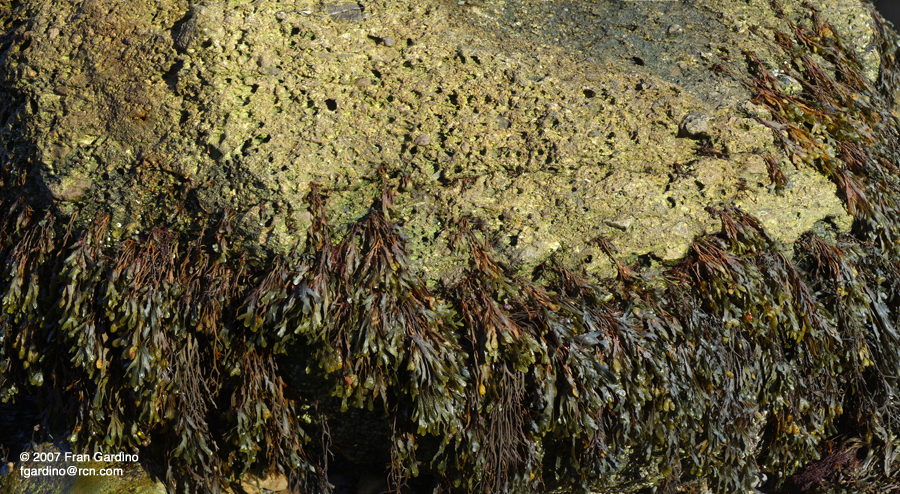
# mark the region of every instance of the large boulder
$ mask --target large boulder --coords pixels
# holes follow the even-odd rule
[[[566,5],[544,2],[251,2],[46,2],[21,4],[8,27],[7,89],[18,97],[7,103],[6,159],[34,158],[34,188],[65,217],[79,209],[82,224],[103,212],[112,214],[110,240],[122,239],[166,221],[166,206],[182,201],[195,217],[228,208],[236,212],[244,247],[260,255],[286,252],[302,240],[310,219],[302,200],[312,181],[332,190],[329,215],[340,225],[363,215],[374,195],[376,168],[385,167],[409,178],[395,211],[410,241],[411,255],[427,278],[445,277],[461,262],[448,254],[446,228],[467,214],[480,218],[494,231],[502,258],[517,269],[530,269],[556,251],[570,263],[586,263],[587,272],[609,273],[610,267],[589,240],[601,235],[612,241],[627,260],[668,261],[683,257],[695,235],[716,230],[718,222],[703,209],[711,203],[733,202],[761,219],[772,236],[789,243],[821,219],[832,218],[844,229],[850,222],[829,181],[807,165],[790,163],[768,129],[753,117],[770,118],[750,102],[751,94],[736,76],[745,66],[742,51],[753,50],[772,67],[782,58],[751,26],[778,27],[765,0],[745,2],[574,2]],[[872,41],[868,12],[856,2],[824,1],[820,6],[826,19],[846,29],[860,48]],[[764,157],[771,154],[787,176],[789,185],[775,195]],[[867,53],[867,68],[877,73],[877,53]],[[732,74],[712,71],[715,64],[726,66]],[[800,6],[790,3],[787,11],[798,16]]]
[[[798,488],[887,482],[896,466],[900,299],[896,36],[864,4],[849,0],[772,3],[760,0],[666,2],[576,1],[152,1],[22,1],[1,7],[0,196],[0,400],[38,400],[41,427],[84,451],[139,451],[145,467],[170,486],[216,490],[218,483],[317,492],[350,486],[481,491],[696,489]]]

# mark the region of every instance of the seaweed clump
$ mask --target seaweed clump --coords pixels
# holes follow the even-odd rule
[[[26,386],[47,406],[40,421],[51,430],[66,430],[68,441],[90,451],[142,450],[170,465],[162,474],[172,486],[183,484],[217,486],[221,479],[235,479],[247,471],[261,450],[268,466],[290,473],[315,467],[307,462],[299,440],[304,436],[291,402],[282,399],[284,385],[271,354],[256,351],[257,342],[245,335],[233,334],[233,302],[248,283],[241,263],[211,257],[212,250],[202,246],[199,239],[180,252],[184,242],[167,229],[155,228],[138,239],[129,239],[114,247],[105,243],[109,216],[98,217],[88,229],[75,236],[71,222],[60,239],[54,233],[52,214],[38,219],[21,198],[9,205],[0,232],[5,244],[2,331],[2,400],[9,401]],[[217,249],[224,250],[227,219],[215,235]]]
[[[390,441],[373,446],[385,457],[382,467],[394,490],[416,477],[431,477],[441,492],[510,492],[687,489],[703,480],[722,493],[751,489],[764,472],[782,492],[837,488],[860,492],[894,478],[897,465],[900,284],[898,209],[900,183],[896,104],[896,36],[874,15],[882,63],[878,81],[866,80],[855,52],[812,10],[810,27],[787,20],[791,34],[775,32],[770,42],[787,56],[782,69],[803,87],[788,93],[754,53],[746,53],[753,72],[742,77],[775,120],[758,119],[774,130],[795,163],[810,162],[833,180],[855,219],[851,232],[831,235],[808,232],[795,244],[793,253],[768,236],[757,219],[732,205],[710,206],[709,213],[721,219],[723,231],[695,239],[689,254],[656,279],[615,258],[615,247],[600,237],[596,242],[618,269],[616,279],[587,280],[554,261],[540,266],[542,283],[522,278],[493,259],[489,231],[466,217],[456,223],[452,246],[470,263],[458,283],[432,290],[416,274],[399,227],[391,218],[396,185],[382,172],[383,192],[338,241],[327,221],[327,192],[313,184],[306,199],[313,219],[304,247],[270,261],[251,259],[230,249],[231,215],[224,211],[217,223],[192,233],[160,226],[112,246],[107,236],[109,217],[98,217],[85,230],[55,224],[54,215],[33,210],[24,197],[24,166],[0,168],[0,187],[21,192],[0,204],[0,401],[33,394],[46,407],[41,422],[50,430],[63,432],[76,449],[109,452],[139,450],[173,490],[214,491],[252,471],[286,473],[295,492],[330,492],[331,425],[358,410],[373,430],[386,430]],[[774,158],[766,160],[776,194],[790,185]]]
[[[785,95],[775,78],[752,52],[747,54],[756,73],[748,82],[760,102],[767,106],[776,122],[763,122],[775,130],[792,161],[808,163],[832,179],[854,220],[851,232],[827,239],[813,232],[806,233],[795,246],[797,262],[809,275],[809,288],[827,310],[823,313],[840,333],[844,358],[837,363],[836,374],[845,376],[854,392],[846,397],[855,412],[843,421],[873,447],[883,452],[883,472],[889,476],[896,468],[896,441],[900,415],[897,374],[900,363],[900,335],[897,330],[900,236],[897,208],[900,197],[900,161],[896,55],[898,37],[873,10],[874,46],[882,54],[877,81],[870,81],[857,54],[838,33],[834,27],[823,21],[810,5],[810,27],[787,20],[792,34],[775,32],[773,42],[790,61],[779,68],[802,84],[802,91]],[[776,3],[772,4],[779,18],[786,18]]]

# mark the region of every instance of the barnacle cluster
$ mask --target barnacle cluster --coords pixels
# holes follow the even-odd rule
[[[453,246],[470,264],[454,284],[430,290],[406,255],[405,239],[391,216],[395,187],[385,172],[382,193],[338,242],[327,221],[326,192],[313,184],[306,200],[313,219],[304,246],[264,264],[229,249],[231,214],[194,235],[160,226],[114,245],[106,244],[109,216],[97,217],[86,230],[55,224],[54,215],[33,210],[21,193],[0,202],[0,399],[5,402],[23,394],[35,395],[47,406],[43,420],[81,449],[112,452],[134,448],[163,465],[168,484],[202,491],[239,478],[252,468],[289,474],[294,490],[328,492],[329,422],[352,409],[365,409],[392,437],[384,447],[393,487],[427,472],[445,492],[534,492],[542,490],[673,489],[704,479],[719,493],[748,489],[762,471],[785,489],[829,488],[862,491],[896,476],[900,428],[900,334],[900,186],[895,35],[874,15],[882,64],[878,81],[869,82],[853,49],[812,10],[810,26],[788,21],[793,32],[771,34],[787,60],[780,69],[802,86],[787,92],[756,54],[746,53],[752,71],[741,76],[773,119],[758,119],[772,128],[794,161],[811,163],[833,179],[855,220],[849,233],[807,232],[789,254],[752,216],[729,204],[707,209],[722,220],[722,232],[695,239],[690,254],[655,279],[616,259],[614,246],[601,237],[595,241],[617,267],[616,279],[589,280],[553,261],[534,280],[522,278],[493,260],[489,232],[477,221],[462,217],[454,227]],[[0,168],[3,190],[23,190],[24,169],[11,165]],[[776,192],[789,185],[775,158],[766,159]]]

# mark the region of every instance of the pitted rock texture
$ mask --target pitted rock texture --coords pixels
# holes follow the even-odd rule
[[[788,243],[825,218],[846,229],[850,221],[832,183],[806,165],[789,163],[769,130],[756,120],[771,118],[747,100],[751,97],[734,75],[746,70],[742,50],[755,50],[763,60],[777,61],[776,51],[749,27],[780,27],[764,1],[690,2],[435,2],[202,1],[68,2],[23,2],[7,14],[2,62],[9,101],[3,111],[2,146],[7,160],[33,159],[34,190],[66,217],[81,209],[80,222],[107,211],[113,215],[111,242],[173,219],[171,212],[183,205],[199,223],[224,207],[236,212],[244,248],[261,255],[285,252],[303,241],[310,217],[302,200],[313,181],[329,190],[332,224],[340,226],[364,213],[380,188],[377,170],[386,166],[396,184],[405,177],[396,208],[398,222],[409,237],[411,253],[425,278],[450,280],[462,261],[450,255],[448,233],[464,215],[479,218],[493,231],[501,260],[524,271],[553,255],[598,275],[612,274],[611,265],[590,240],[604,235],[626,260],[670,261],[685,255],[694,237],[720,227],[705,206],[733,202],[759,218],[774,237]],[[848,27],[861,47],[871,39],[867,10],[854,1],[821,0],[817,4],[832,23]],[[773,155],[791,182],[782,195],[775,194],[763,157]],[[788,15],[807,15],[797,2],[785,2]],[[704,131],[684,131],[685,120],[703,123]]]

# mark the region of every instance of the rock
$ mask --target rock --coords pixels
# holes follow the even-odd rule
[[[416,136],[414,140],[413,141],[415,145],[420,146],[426,146],[430,144],[431,142],[431,138],[429,135],[425,134],[421,134],[417,136]]]
[[[365,473],[359,477],[356,494],[379,494],[388,490],[388,486],[383,475],[376,475],[369,473]]]
[[[402,193],[397,207],[417,210],[405,225],[415,256],[436,280],[459,261],[443,255],[447,241],[426,242],[432,218],[474,215],[492,222],[496,215],[487,203],[505,204],[535,218],[543,229],[575,249],[599,234],[609,236],[626,257],[652,253],[662,257],[668,248],[649,240],[667,237],[676,223],[691,225],[689,234],[699,234],[710,221],[703,209],[711,201],[732,201],[738,176],[724,175],[720,192],[699,191],[692,180],[674,180],[669,195],[680,207],[659,209],[657,199],[674,164],[694,161],[695,143],[677,138],[678,133],[727,142],[730,162],[741,162],[761,152],[781,154],[770,137],[745,132],[746,126],[761,126],[741,113],[748,96],[744,86],[703,66],[681,62],[719,21],[703,22],[703,37],[693,26],[707,15],[700,6],[678,5],[659,34],[667,41],[669,26],[678,25],[685,31],[674,40],[623,48],[597,37],[591,19],[538,2],[474,5],[447,4],[427,10],[415,5],[367,8],[352,2],[328,4],[319,11],[294,10],[273,0],[252,3],[227,11],[217,2],[184,9],[173,1],[136,3],[109,16],[109,8],[96,7],[106,20],[99,25],[83,17],[51,42],[29,45],[27,55],[37,77],[8,83],[37,109],[31,115],[34,140],[7,141],[6,148],[17,157],[34,150],[43,163],[33,175],[45,201],[77,202],[84,211],[78,222],[109,210],[117,222],[143,229],[160,220],[160,210],[142,199],[136,187],[189,191],[188,207],[210,211],[228,208],[243,214],[260,202],[298,204],[281,222],[293,225],[311,181],[332,188],[338,223],[363,214],[372,191],[351,186],[383,164],[401,167],[428,201]],[[282,252],[293,243],[278,235],[262,235],[255,223],[244,223],[242,248],[261,256]],[[796,210],[800,205],[792,195],[774,196],[764,188],[750,188],[746,202],[774,211]],[[573,29],[553,47],[533,42],[553,29],[553,23],[529,23],[528,19],[553,13],[564,17]],[[722,29],[720,46],[766,53],[769,48],[746,34]],[[458,179],[487,178],[476,196],[461,204],[452,190]],[[506,263],[537,254],[528,244],[504,247],[499,254]],[[846,216],[832,190],[823,188],[817,202],[832,205],[823,215]],[[85,40],[95,57],[84,58],[71,37],[94,30]],[[626,186],[646,170],[663,181],[647,180],[644,189]],[[606,225],[625,214],[636,219],[630,231]],[[639,74],[627,70],[632,51],[648,63]],[[719,7],[744,17],[755,15],[738,1]],[[793,180],[800,185],[818,172],[801,166]],[[48,14],[36,13],[45,30],[60,28]],[[347,22],[360,22],[366,14],[367,31],[347,31]],[[43,87],[66,88],[70,93],[47,97]],[[375,45],[367,32],[392,32]],[[394,38],[417,39],[415,44],[395,46]],[[572,194],[572,181],[591,181]],[[403,145],[411,128],[414,147]],[[150,165],[134,166],[138,154]],[[80,101],[77,112],[67,98]],[[73,7],[61,4],[61,16]],[[649,55],[656,48],[666,56]]]
[[[709,116],[700,112],[691,112],[683,119],[681,126],[682,130],[688,135],[695,138],[705,137],[709,137]]]
[[[325,5],[322,9],[323,15],[331,17],[337,20],[355,22],[362,21],[365,17],[360,4],[353,2],[345,2],[347,3]]]
[[[605,219],[605,223],[610,226],[618,229],[622,231],[627,231],[634,221],[634,219],[630,217],[620,217],[612,219],[606,220]]]
[[[786,93],[791,95],[800,93],[803,89],[800,83],[795,79],[787,75],[782,74],[778,74],[777,79],[782,91]]]
[[[263,494],[269,492],[273,492],[282,491],[288,488],[288,479],[282,474],[271,473],[262,478],[249,474],[241,480],[240,485],[246,494]]]
[[[56,200],[67,202],[76,202],[83,198],[91,188],[92,183],[88,180],[82,178],[72,177],[67,177],[65,182],[53,180],[47,184]]]
[[[744,52],[760,57],[762,67],[780,64],[785,54],[752,26],[789,31],[787,21],[811,15],[799,1],[787,2],[781,17],[763,0],[672,2],[663,18],[653,2],[632,2],[608,9],[587,0],[561,3],[540,0],[457,2],[244,2],[149,0],[116,3],[25,0],[3,19],[7,39],[0,63],[0,159],[28,173],[15,174],[2,165],[3,200],[11,200],[16,180],[22,179],[29,208],[54,215],[52,239],[67,239],[65,224],[79,233],[109,215],[103,253],[84,285],[109,281],[116,260],[152,255],[151,271],[190,251],[174,240],[190,239],[216,250],[197,259],[222,259],[215,274],[235,283],[174,282],[175,275],[135,278],[167,292],[128,315],[151,314],[154,325],[181,317],[154,305],[191,287],[209,297],[190,325],[169,339],[156,325],[124,345],[111,331],[67,349],[48,336],[37,343],[65,356],[59,365],[72,366],[87,348],[101,348],[100,359],[71,374],[93,386],[119,386],[138,401],[158,398],[167,386],[144,389],[91,376],[161,365],[152,387],[173,375],[194,386],[171,400],[197,399],[217,430],[254,423],[269,427],[216,451],[280,451],[288,442],[237,447],[236,442],[277,433],[305,440],[348,463],[382,470],[401,453],[427,462],[459,429],[428,429],[410,417],[422,411],[387,407],[422,396],[415,382],[354,381],[357,368],[343,361],[312,367],[308,348],[329,338],[305,341],[300,326],[348,313],[315,308],[288,322],[278,319],[291,308],[360,303],[386,290],[374,276],[359,293],[333,298],[326,290],[285,309],[253,312],[270,301],[312,293],[298,248],[329,246],[338,238],[307,236],[307,227],[328,221],[337,237],[359,233],[357,219],[384,217],[393,240],[407,247],[411,272],[395,284],[422,306],[397,338],[406,353],[420,347],[419,323],[438,313],[491,321],[502,345],[524,342],[515,324],[538,324],[569,305],[549,303],[513,321],[518,296],[544,302],[554,296],[537,289],[547,266],[567,268],[591,282],[590,305],[622,301],[602,280],[643,265],[647,277],[691,253],[698,240],[721,229],[721,207],[739,206],[763,226],[773,245],[765,263],[787,263],[795,242],[812,229],[838,237],[850,231],[851,217],[823,168],[780,146],[786,128],[740,79],[748,70]],[[623,382],[633,370],[612,356],[559,350],[535,362],[538,343],[522,352],[509,374],[532,372],[523,382],[550,394],[505,397],[500,408],[512,410],[586,397],[575,381],[590,375],[614,382],[595,401],[604,414],[606,405],[652,411],[653,420],[671,419],[696,379],[666,399],[670,384],[657,382],[645,399],[623,406]],[[573,332],[569,347],[603,337],[636,344],[642,357],[663,359],[696,343],[663,339],[662,319],[633,304],[610,309],[601,332],[573,326],[571,316],[537,335],[542,345]],[[563,424],[551,410],[541,431],[521,444],[452,443],[467,451],[494,451],[500,459],[575,450],[567,428],[593,423],[600,413]],[[494,277],[472,287],[501,287],[488,315],[444,308],[443,296],[477,267]],[[855,1],[819,0],[820,16],[847,31],[852,46],[868,46],[873,39],[866,10]],[[23,348],[27,335],[0,341],[29,390],[44,380],[35,348]],[[447,344],[456,351],[485,339],[495,355],[512,351],[448,315],[428,331],[461,331]],[[74,325],[30,312],[3,320],[2,331],[13,331],[20,320],[64,339],[95,324]],[[88,271],[67,265],[64,277],[11,268],[4,290],[22,275],[51,284],[24,295],[40,297]],[[698,318],[718,331],[759,320],[762,314],[729,310]],[[202,397],[262,383],[254,411],[236,410],[238,398],[204,402]],[[90,248],[72,242],[28,269],[81,262]],[[484,242],[497,264],[459,254],[461,224],[473,225],[469,243]],[[50,314],[90,299],[73,280],[67,293],[42,302]],[[322,273],[353,265],[361,254],[401,251],[397,245],[378,244],[366,253],[323,258]],[[565,372],[543,379],[559,357],[603,367],[590,374]],[[640,472],[648,487],[659,485],[673,470],[657,457]],[[101,332],[116,293],[106,290],[91,308],[72,309],[79,318],[96,308]],[[343,490],[378,491],[382,482],[336,472]],[[861,69],[873,84],[878,79],[880,47],[860,55]],[[243,489],[282,489],[285,477],[243,478]],[[212,372],[229,386],[202,394],[193,378]],[[9,288],[7,314],[40,306]],[[790,75],[775,72],[777,89],[797,96],[804,87]],[[159,416],[160,406],[147,430],[164,436],[182,430]],[[198,345],[205,350],[202,366],[172,373]],[[229,338],[219,339],[215,317],[240,310],[243,319],[228,321]],[[144,447],[136,418],[115,436]],[[369,401],[341,402],[344,390],[375,390]],[[491,397],[483,382],[465,381],[473,397]],[[298,407],[270,424],[278,406],[296,402]],[[362,356],[383,350],[339,341]],[[303,458],[303,471],[323,475],[320,463]],[[68,374],[53,368],[46,385],[63,382]],[[495,368],[481,363],[466,372],[467,379]],[[733,282],[704,291],[726,298]],[[320,209],[309,207],[318,190],[328,198]],[[773,186],[773,168],[784,175],[786,185]],[[759,456],[741,451],[744,470]],[[250,379],[277,367],[277,379]],[[853,197],[853,182],[843,181],[843,197]],[[654,429],[660,442],[676,426]],[[394,256],[379,274],[400,269]],[[842,150],[827,149],[817,155],[837,159]],[[609,463],[626,466],[629,450]],[[291,274],[270,267],[294,262]],[[399,367],[411,372],[416,361],[411,356]],[[139,351],[161,340],[157,354]],[[434,400],[464,394],[448,389]],[[359,327],[378,323],[366,313]],[[799,287],[799,269],[786,280]],[[96,410],[119,410],[118,405],[103,403]],[[444,453],[465,465],[465,454]],[[195,276],[188,264],[177,276]],[[348,339],[361,328],[342,328]],[[605,262],[609,251],[623,262]],[[685,284],[678,277],[658,283]]]

